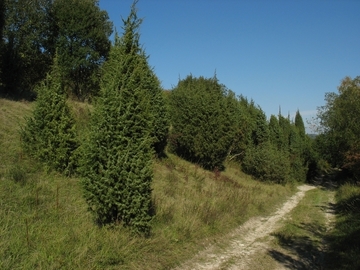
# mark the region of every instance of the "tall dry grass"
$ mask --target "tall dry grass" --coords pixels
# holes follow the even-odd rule
[[[19,139],[18,128],[24,116],[31,112],[31,104],[4,100],[0,99],[0,240],[0,269],[168,269],[177,265],[236,227],[252,216],[270,213],[294,191],[293,187],[262,183],[255,181],[240,171],[236,164],[228,164],[225,172],[212,172],[206,171],[171,154],[164,160],[155,162],[154,169],[153,194],[154,216],[151,236],[147,238],[134,237],[127,229],[120,226],[99,227],[94,223],[83,198],[79,178],[67,178],[53,172],[48,172],[41,164],[22,154]],[[75,104],[74,111],[78,118],[80,132],[86,132],[86,125],[90,109],[79,109],[79,105]],[[85,138],[87,134],[80,134],[80,138]]]

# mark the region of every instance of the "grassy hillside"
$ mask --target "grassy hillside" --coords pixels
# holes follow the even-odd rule
[[[95,225],[84,201],[79,178],[67,178],[54,172],[49,172],[39,163],[23,154],[21,150],[18,130],[25,117],[31,113],[31,103],[16,102],[0,99],[0,269],[161,269],[168,269],[191,257],[195,253],[241,224],[251,216],[270,213],[294,191],[293,187],[262,183],[253,180],[242,172],[233,164],[227,164],[227,169],[220,174],[206,171],[171,154],[164,160],[154,162],[153,200],[155,217],[152,222],[152,235],[148,238],[133,237],[123,226],[99,227]],[[71,103],[78,122],[79,136],[82,141],[86,136],[87,125],[91,108],[87,104]]]

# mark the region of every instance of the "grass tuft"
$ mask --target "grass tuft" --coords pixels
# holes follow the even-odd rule
[[[17,183],[24,184],[26,183],[27,175],[27,174],[23,167],[18,164],[16,164],[9,169],[8,177],[13,180]]]

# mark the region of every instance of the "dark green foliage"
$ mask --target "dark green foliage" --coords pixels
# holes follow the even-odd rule
[[[151,105],[150,110],[153,117],[151,137],[153,138],[152,148],[153,148],[157,156],[161,158],[165,155],[165,148],[167,144],[167,140],[169,129],[170,122],[168,110],[166,106],[162,88],[161,88],[159,79],[157,77],[154,72],[149,66],[144,51],[138,56],[140,57],[138,65],[142,67],[141,85],[143,89],[149,92],[150,96],[150,101]]]
[[[3,38],[3,30],[5,23],[5,0],[0,0],[0,95],[2,92],[2,78],[3,60],[2,62],[3,56],[3,45],[4,47]]]
[[[100,79],[99,74],[99,69],[102,64],[107,58],[110,48],[110,44],[109,37],[112,32],[112,23],[110,22],[106,11],[100,10],[97,0],[55,0],[53,5],[54,15],[54,29],[59,57],[59,62],[62,72],[62,78],[67,88],[73,95],[82,100],[90,97],[98,92]]]
[[[358,185],[353,185],[346,183],[338,188],[336,192],[336,200],[337,202],[335,210],[337,215],[336,223],[328,238],[329,240],[330,248],[328,258],[328,269],[346,269],[350,270],[355,269],[360,269],[360,189]]]
[[[113,47],[113,51],[118,50],[118,53],[125,56],[130,54],[137,55],[135,64],[134,65],[141,69],[142,75],[138,82],[141,86],[143,90],[148,92],[150,96],[149,97],[151,104],[150,109],[153,116],[152,129],[151,135],[153,138],[152,146],[157,156],[162,158],[165,154],[164,152],[166,146],[170,123],[168,110],[166,106],[164,95],[159,80],[153,70],[148,63],[148,58],[140,45],[140,35],[136,30],[141,24],[142,20],[137,18],[136,14],[133,14],[134,18],[126,18],[128,19],[123,21],[126,26],[124,35],[121,40],[116,33],[115,38],[115,43]],[[104,65],[102,83],[105,85],[113,80],[113,75],[112,70],[119,68],[120,63],[111,62]],[[119,74],[127,72],[129,71],[124,70],[119,72]],[[122,76],[126,76],[124,73]]]
[[[297,128],[293,125],[291,125],[291,127],[289,137],[289,150],[290,154],[295,155],[300,157],[302,154],[303,146],[303,142],[302,138],[301,138]]]
[[[66,174],[72,174],[76,168],[77,161],[73,152],[78,148],[78,144],[76,140],[75,125],[74,119],[66,102],[66,98],[60,80],[59,72],[57,68],[57,63],[55,62],[53,70],[39,86],[37,90],[38,95],[34,111],[32,117],[28,118],[26,123],[21,132],[22,145],[26,152],[44,162],[51,168]]]
[[[269,132],[270,142],[279,150],[283,149],[282,148],[283,142],[283,138],[282,129],[280,129],[279,121],[277,117],[275,115],[271,115],[269,123]]]
[[[16,182],[21,184],[25,184],[26,183],[26,179],[27,177],[25,169],[21,166],[21,165],[17,164],[10,168],[9,173],[8,173],[10,178]]]
[[[151,107],[152,103],[152,94],[149,88],[144,88],[149,85],[148,67],[139,47],[139,35],[137,31],[141,21],[136,17],[135,3],[128,18],[124,22],[124,35],[120,38],[116,35],[115,43],[110,52],[109,60],[104,68],[104,79],[101,85],[101,95],[96,104],[95,111],[92,118],[89,140],[84,146],[82,167],[84,194],[90,210],[94,213],[95,217],[100,224],[104,224],[112,222],[122,222],[124,226],[130,226],[134,232],[148,234],[150,230],[151,210],[151,183],[153,175],[152,168],[153,151],[151,146],[154,142],[153,133],[154,118]]]
[[[312,145],[311,140],[305,133],[305,127],[303,122],[302,117],[299,111],[297,110],[294,123],[291,123],[291,127],[289,137],[289,152],[291,164],[293,178],[298,181],[302,182],[306,180],[310,180],[311,175],[315,176],[316,172],[317,162],[317,157],[312,149]],[[311,171],[308,171],[310,167]]]
[[[0,39],[2,43],[3,32],[3,30],[5,23],[5,0],[0,0]]]
[[[3,52],[2,81],[3,85],[2,94],[8,96],[15,98],[30,98],[35,95],[32,91],[37,83],[45,78],[46,74],[50,69],[54,52],[51,54],[48,50],[47,43],[49,39],[50,23],[49,19],[51,0],[36,0],[32,1],[22,0],[4,0],[6,5],[5,20],[5,25],[3,35],[5,41],[2,52]]]
[[[302,138],[305,137],[306,132],[305,131],[305,126],[301,115],[298,109],[295,116],[295,126],[297,129],[299,133],[299,134]]]
[[[280,114],[279,114],[278,118],[279,122],[279,125],[281,130],[280,134],[282,135],[281,138],[281,149],[284,151],[288,151],[289,149],[289,141],[291,130],[292,130],[291,125],[289,118],[286,118]]]
[[[327,93],[325,97],[326,105],[319,108],[318,113],[318,117],[320,121],[322,135],[318,139],[321,143],[322,147],[319,149],[324,157],[327,157],[329,161],[333,165],[347,169],[352,173],[355,179],[360,179],[360,141],[359,137],[360,131],[359,117],[360,113],[360,76],[353,79],[345,77],[339,87],[339,93]]]
[[[248,118],[248,111],[244,107],[240,100],[235,97],[235,95],[230,92],[228,98],[229,105],[231,116],[234,120],[233,131],[233,135],[232,142],[229,149],[227,156],[228,160],[240,160],[243,156],[246,146],[247,139],[250,135],[246,132],[245,128],[247,125],[246,121]],[[244,97],[239,97],[242,98]],[[247,105],[247,100],[246,103]]]
[[[308,167],[310,163],[314,166],[316,157],[311,150],[311,145],[309,139],[305,134],[305,129],[299,112],[297,112],[297,121],[298,127],[295,123],[291,123],[289,119],[279,115],[279,118],[272,115],[269,122],[267,122],[264,114],[260,108],[252,108],[254,113],[250,117],[253,124],[252,139],[245,152],[244,158],[242,161],[242,165],[245,171],[259,179],[280,183],[284,183],[288,181],[298,181],[302,182],[316,171],[316,165],[308,175]]]
[[[1,51],[3,55],[1,80],[3,85],[1,91],[3,95],[15,98],[31,98],[35,97],[34,87],[43,79],[49,71],[57,49],[58,63],[60,68],[62,80],[69,93],[81,99],[87,98],[98,91],[100,75],[99,68],[106,59],[110,48],[109,37],[112,31],[112,25],[108,20],[107,12],[99,10],[98,1],[94,0],[35,0],[31,1],[25,0],[4,0],[6,6],[5,13],[6,19],[3,33],[4,43]]]
[[[172,123],[171,138],[171,148],[177,155],[194,162],[202,166],[207,169],[222,168],[230,147],[233,141],[235,130],[235,120],[232,113],[237,110],[231,101],[233,96],[223,85],[219,84],[216,77],[208,79],[203,77],[195,78],[190,75],[186,79],[179,81],[178,85],[172,91],[170,98]]]
[[[288,158],[286,153],[278,150],[272,145],[268,143],[256,147],[252,147],[247,149],[242,164],[242,169],[247,173],[262,181],[267,181],[284,184],[291,181],[291,173],[290,162]]]
[[[268,125],[265,114],[260,107],[255,105],[253,101],[248,101],[245,97],[240,96],[238,100],[238,107],[236,121],[236,125],[239,131],[235,136],[237,136],[238,147],[238,151],[243,151],[250,147],[257,146],[268,142],[270,135]]]
[[[341,155],[339,155],[337,147],[338,147],[336,138],[335,137],[332,132],[325,132],[327,133],[322,133],[318,135],[315,139],[314,146],[315,151],[320,155],[322,159],[326,160],[330,165],[334,167],[339,166],[338,164],[341,164],[342,159]]]
[[[257,146],[262,144],[268,142],[269,138],[269,132],[268,125],[265,113],[262,111],[260,107],[256,109],[255,114],[254,123],[255,121],[255,127],[253,131],[252,132],[252,137],[253,145]]]

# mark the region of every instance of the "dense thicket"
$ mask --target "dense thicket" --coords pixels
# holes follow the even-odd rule
[[[345,77],[338,88],[338,93],[331,92],[325,95],[326,104],[318,109],[318,118],[321,124],[320,129],[321,134],[317,138],[317,147],[321,154],[325,158],[334,166],[346,169],[350,172],[355,179],[360,179],[360,124],[359,120],[360,110],[360,77],[353,78]]]
[[[98,0],[55,0],[53,5],[54,15],[54,23],[53,28],[56,41],[55,45],[58,51],[59,62],[62,72],[63,81],[69,92],[81,100],[89,98],[97,93],[99,89],[100,75],[100,67],[107,58],[110,48],[110,43],[109,38],[112,32],[112,24],[109,20],[107,12],[99,9]]]
[[[25,0],[4,0],[5,14],[5,21],[3,35],[3,59],[1,68],[2,72],[1,79],[2,83],[1,94],[7,96],[21,98],[30,98],[36,95],[32,89],[43,79],[50,70],[56,50],[58,54],[58,63],[64,85],[68,88],[68,92],[79,98],[84,99],[98,90],[99,74],[99,68],[106,58],[110,47],[109,37],[111,33],[112,26],[105,11],[100,11],[97,0],[35,0],[31,1]]]
[[[135,3],[128,18],[124,22],[124,33],[121,38],[116,35],[114,45],[111,49],[109,60],[104,68],[104,77],[101,87],[101,95],[96,104],[95,112],[92,118],[90,137],[84,148],[84,156],[82,172],[85,197],[90,209],[100,223],[121,222],[126,226],[130,226],[137,233],[148,233],[150,229],[151,211],[151,193],[153,146],[156,141],[154,127],[157,123],[154,117],[160,117],[159,113],[154,113],[153,105],[159,106],[154,98],[159,89],[158,80],[155,80],[154,75],[148,65],[147,60],[140,46],[138,29],[142,21],[137,18]]]
[[[268,121],[261,109],[252,105],[250,107],[253,113],[249,114],[249,121],[253,130],[247,132],[251,134],[251,140],[247,140],[246,146],[243,152],[242,158],[240,160],[243,170],[261,180],[281,183],[285,183],[291,181],[305,181],[311,174],[309,171],[309,164],[315,160],[311,150],[310,139],[305,133],[305,126],[298,110],[295,117],[295,122],[291,122],[289,118],[285,118],[280,113],[278,117],[272,115]],[[243,100],[242,104],[246,104]]]
[[[5,8],[5,22],[3,34],[4,43],[3,50],[2,75],[1,79],[3,84],[2,94],[8,96],[15,97],[19,96],[28,98],[34,95],[32,91],[37,83],[45,78],[46,74],[50,69],[54,55],[54,50],[50,52],[48,39],[50,32],[50,19],[51,1],[47,0],[36,0],[32,1],[22,0],[4,0]]]
[[[225,86],[220,84],[216,77],[210,78],[206,78],[202,77],[196,78],[191,75],[179,81],[178,85],[173,89],[170,98],[171,115],[172,119],[171,140],[171,150],[181,157],[196,163],[205,168],[211,170],[216,168],[221,169],[226,158],[233,140],[235,129],[234,111],[237,111],[232,101],[233,95]]]
[[[271,116],[269,122],[261,108],[242,96],[237,97],[223,86],[218,83],[216,78],[207,79],[202,77],[196,78],[189,75],[186,79],[179,81],[178,86],[173,89],[170,95],[170,103],[172,122],[172,127],[170,137],[170,149],[179,155],[208,169],[221,168],[226,158],[239,163],[244,171],[263,181],[269,181],[283,184],[290,181],[305,181],[310,174],[309,166],[314,160],[309,137],[305,133],[305,125],[298,110],[295,116],[295,121],[293,122],[279,114],[279,117]]]
[[[273,145],[269,143],[265,143],[255,147],[253,146],[246,149],[244,157],[242,161],[242,169],[247,173],[262,181],[267,181],[282,184],[284,184],[293,180],[291,177],[291,164],[287,153],[280,150],[280,151]]]
[[[78,147],[78,143],[76,139],[75,122],[72,114],[66,100],[63,86],[61,82],[57,61],[55,61],[52,71],[46,78],[37,88],[38,95],[36,101],[33,115],[27,119],[26,123],[21,132],[21,137],[23,149],[28,153],[38,159],[44,162],[48,167],[67,174],[74,173],[77,165],[77,161],[75,153]]]

